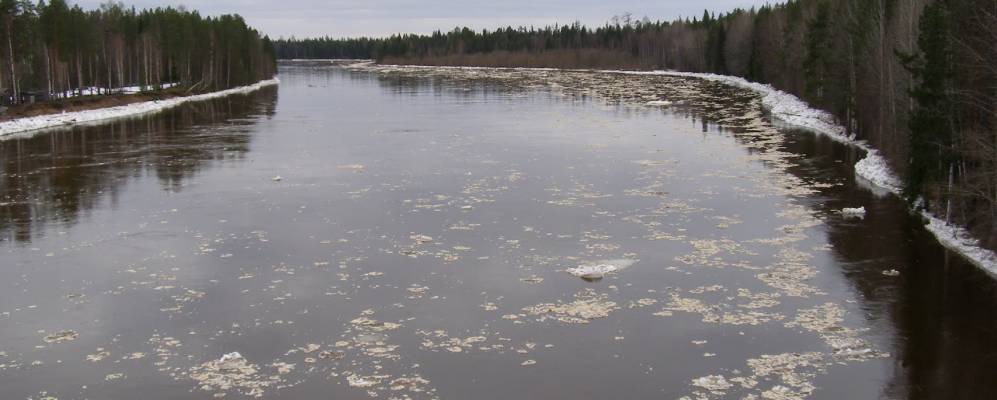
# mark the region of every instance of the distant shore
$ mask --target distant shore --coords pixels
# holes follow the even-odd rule
[[[191,101],[201,101],[236,94],[250,93],[264,87],[279,84],[277,77],[250,85],[212,92],[197,94],[186,94],[183,88],[172,88],[159,91],[134,94],[123,94],[107,96],[90,96],[66,99],[57,101],[37,103],[13,108],[0,118],[0,137],[51,128],[132,116],[142,114],[161,111]]]

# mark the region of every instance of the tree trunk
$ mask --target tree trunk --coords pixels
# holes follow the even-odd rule
[[[52,76],[52,71],[51,58],[49,53],[49,49],[46,48],[43,52],[45,60],[46,67],[46,71],[47,91],[48,95],[51,95],[53,91]]]
[[[79,96],[83,96],[82,61],[82,55],[77,52],[76,63],[77,87]]]
[[[19,104],[19,91],[16,70],[15,61],[13,53],[12,34],[12,22],[8,19],[5,24],[7,39],[7,44],[9,64],[9,70],[11,81],[11,89],[13,97],[12,102],[14,104]]]

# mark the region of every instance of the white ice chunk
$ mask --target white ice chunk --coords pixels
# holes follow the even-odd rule
[[[565,271],[577,277],[585,279],[600,279],[604,277],[608,274],[616,272],[626,268],[634,264],[638,260],[626,259],[617,259],[613,260],[606,260],[600,261],[590,264],[584,264],[574,268],[570,268]]]
[[[607,264],[601,264],[597,265],[585,265],[574,268],[570,268],[566,271],[575,276],[586,279],[601,279],[607,274],[618,271],[617,267]]]
[[[866,209],[863,207],[856,208],[843,208],[840,213],[846,218],[864,218],[866,214]]]

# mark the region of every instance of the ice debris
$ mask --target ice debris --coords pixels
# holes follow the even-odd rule
[[[277,378],[272,376],[265,376],[259,373],[258,366],[249,362],[239,352],[232,352],[224,355],[219,359],[206,362],[192,368],[189,377],[199,384],[200,389],[207,391],[217,391],[216,395],[230,390],[234,390],[246,396],[261,398],[265,388],[275,383]]]
[[[72,341],[78,338],[79,334],[75,331],[71,330],[66,330],[48,335],[44,337],[44,341],[48,343],[60,343],[65,342]]]
[[[863,207],[859,207],[857,208],[843,208],[841,211],[842,216],[846,218],[864,218],[866,214],[866,209]]]
[[[616,260],[607,260],[601,261],[591,264],[584,264],[574,268],[570,268],[565,270],[572,275],[587,280],[598,280],[603,278],[608,274],[616,272],[635,264],[636,260],[626,259],[618,259]]]

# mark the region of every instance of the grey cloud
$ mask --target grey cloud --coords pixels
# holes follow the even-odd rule
[[[437,29],[448,30],[456,26],[468,26],[476,29],[526,25],[539,26],[556,23],[570,23],[577,20],[589,25],[602,25],[614,15],[629,12],[638,17],[647,16],[653,20],[669,20],[681,17],[701,15],[704,9],[720,11],[764,5],[772,0],[615,0],[542,1],[516,0],[474,0],[456,1],[434,0],[413,1],[409,0],[326,1],[308,0],[261,1],[251,0],[224,0],[220,1],[190,0],[181,2],[149,0],[125,0],[126,4],[141,8],[171,5],[178,6],[182,5],[208,15],[235,13],[242,15],[250,25],[273,37],[288,36],[380,36],[401,32],[427,33]],[[86,8],[98,7],[103,1],[86,0],[76,2]]]

